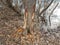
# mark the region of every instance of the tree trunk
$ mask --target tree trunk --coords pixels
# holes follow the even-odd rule
[[[26,21],[25,24],[25,28],[30,31],[32,31],[33,23],[32,21],[34,17],[35,9],[36,0],[22,0],[24,5],[25,11],[26,14],[27,12],[27,16],[25,13],[25,17],[24,20]],[[34,3],[33,4],[33,2],[34,2]]]

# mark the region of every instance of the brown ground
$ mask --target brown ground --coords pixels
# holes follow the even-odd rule
[[[16,38],[14,41],[10,36],[10,40],[9,37],[14,31],[17,30],[19,27],[23,25],[23,18],[14,12],[13,10],[7,7],[4,7],[2,8],[0,7],[0,45],[20,45],[20,43],[19,43],[20,39],[18,38],[18,39]],[[60,29],[57,29],[57,30],[47,30],[47,32],[45,32],[44,30],[41,30],[41,38],[40,38],[40,44],[39,45],[60,45]],[[13,40],[11,41],[11,39]],[[32,45],[30,44],[30,45]],[[17,40],[16,39],[17,39]],[[27,44],[26,44],[27,45]],[[36,45],[36,44],[35,44]]]

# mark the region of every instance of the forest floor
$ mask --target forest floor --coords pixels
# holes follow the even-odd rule
[[[7,7],[2,8],[0,7],[0,45],[20,45],[19,43],[13,41],[13,42],[10,42],[11,40],[9,40],[9,42],[8,42],[8,38],[10,34],[12,34],[14,31],[17,30],[20,26],[23,26],[23,17],[22,17],[16,13],[13,10]],[[41,39],[40,39],[40,44],[39,45],[60,45],[60,29],[58,28],[57,30],[48,30],[45,32],[44,30],[41,31]],[[9,44],[8,44],[9,43]],[[36,45],[36,44],[35,45]]]

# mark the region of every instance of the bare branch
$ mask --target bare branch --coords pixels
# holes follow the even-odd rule
[[[12,6],[12,0],[6,0],[6,5],[3,1],[5,0],[1,0],[4,5],[8,7],[21,16],[21,12],[16,9],[16,8]]]
[[[52,0],[49,5],[40,12],[39,16],[41,16],[42,13],[48,9],[51,4],[52,4],[54,0]]]
[[[51,22],[50,18],[54,10],[55,10],[59,3],[58,2],[51,12],[49,16],[49,21],[51,27]]]

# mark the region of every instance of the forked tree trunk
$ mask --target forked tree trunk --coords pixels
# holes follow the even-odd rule
[[[33,26],[33,22],[32,22],[34,18],[35,8],[36,0],[22,0],[24,5],[25,11],[24,19],[25,23],[25,25],[24,25],[28,32],[30,33],[30,31],[32,31]]]

